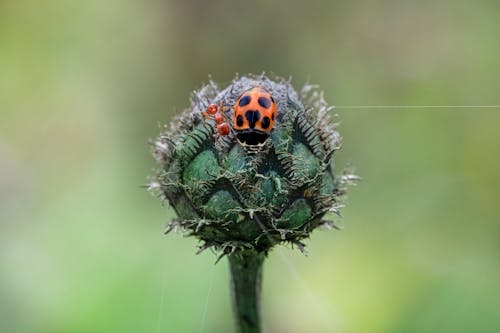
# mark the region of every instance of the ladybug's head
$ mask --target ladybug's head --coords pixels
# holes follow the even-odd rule
[[[277,105],[272,95],[261,87],[255,87],[242,94],[237,100],[234,106],[234,128],[237,134],[237,139],[241,144],[252,145],[261,145],[265,143],[273,127],[277,112]]]

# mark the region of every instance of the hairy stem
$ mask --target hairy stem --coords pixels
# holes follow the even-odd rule
[[[243,333],[261,333],[260,316],[260,298],[262,270],[263,262],[265,258],[265,254],[251,251],[241,253],[233,254],[229,255],[229,260],[231,276],[231,288],[233,311],[235,318],[238,332]]]

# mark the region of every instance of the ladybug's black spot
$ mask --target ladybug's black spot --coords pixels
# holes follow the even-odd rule
[[[239,101],[239,103],[238,103],[240,107],[241,107],[245,106],[249,104],[251,100],[251,97],[247,95],[245,96],[243,96]]]
[[[271,106],[271,102],[268,98],[264,97],[259,97],[258,100],[259,105],[262,107],[267,109],[268,108]]]
[[[262,121],[261,125],[263,129],[267,129],[270,125],[270,118],[266,116],[262,119]]]
[[[240,115],[238,115],[236,121],[237,126],[239,127],[243,126],[243,117]]]
[[[260,118],[260,113],[259,111],[255,111],[249,110],[250,111],[246,111],[245,116],[246,119],[248,120],[250,128],[252,129],[254,128],[256,123]]]
[[[274,122],[275,119],[275,114],[273,113],[271,117]]]

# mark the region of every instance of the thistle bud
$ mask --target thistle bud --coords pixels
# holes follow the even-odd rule
[[[152,181],[157,186],[150,186],[162,200],[168,201],[177,214],[177,218],[169,224],[167,231],[179,228],[203,241],[202,249],[213,247],[223,255],[248,250],[265,253],[275,245],[288,242],[303,247],[302,240],[308,237],[312,230],[326,223],[324,216],[331,211],[338,215],[348,177],[334,175],[332,168],[332,156],[340,147],[341,139],[330,116],[331,109],[324,100],[322,94],[308,84],[298,94],[287,80],[277,79],[272,80],[263,75],[237,78],[222,90],[212,81],[192,94],[190,107],[173,121],[170,128],[159,135],[153,145],[153,151],[158,167]],[[236,119],[235,111],[247,105],[254,105],[252,109]],[[253,92],[268,96],[265,100],[251,101]],[[264,110],[274,108],[272,116],[267,117]],[[224,133],[217,126],[225,125]]]

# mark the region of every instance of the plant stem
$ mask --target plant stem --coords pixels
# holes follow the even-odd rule
[[[262,270],[263,262],[265,258],[265,254],[251,251],[241,253],[228,255],[230,267],[231,277],[231,288],[233,312],[236,322],[238,332],[243,333],[261,333],[260,318],[260,299]]]

